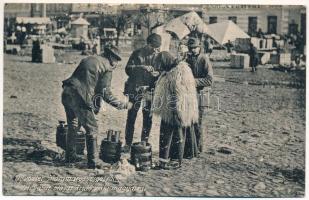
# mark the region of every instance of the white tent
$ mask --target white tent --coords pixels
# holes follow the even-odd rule
[[[222,45],[228,42],[229,39],[232,42],[236,40],[236,38],[250,38],[250,36],[246,34],[243,30],[236,25],[236,24],[229,20],[209,25],[208,26],[207,34],[220,44]]]
[[[50,24],[51,22],[50,18],[44,17],[16,17],[16,23],[19,24],[34,24],[41,25]]]
[[[88,27],[90,24],[88,21],[80,17],[76,20],[72,22],[71,23],[71,33],[73,38],[80,38],[80,37],[84,38],[88,38]]]
[[[90,23],[86,20],[80,17],[79,18],[72,22],[70,23],[73,25],[90,25]]]

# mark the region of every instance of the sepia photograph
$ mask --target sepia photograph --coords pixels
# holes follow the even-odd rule
[[[2,196],[102,196],[147,197],[262,198],[305,198],[306,104],[306,4],[290,5],[252,4],[222,4],[140,3],[106,3],[102,2],[66,3],[27,1],[22,3],[3,2],[3,50],[2,55],[3,77]]]

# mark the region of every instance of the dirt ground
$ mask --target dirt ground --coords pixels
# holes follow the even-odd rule
[[[82,57],[75,52],[63,53],[57,57],[58,63],[54,64],[43,64],[31,63],[31,57],[21,57],[4,54],[4,92],[3,183],[3,189],[4,195],[109,195],[132,196],[194,196],[217,197],[303,197],[305,188],[305,72],[293,72],[289,73],[267,69],[260,67],[256,74],[239,69],[230,69],[227,62],[214,62],[214,72],[216,76],[223,78],[226,82],[221,81],[215,82],[210,92],[210,105],[204,123],[207,128],[207,133],[205,139],[205,151],[197,158],[190,160],[185,160],[182,168],[175,170],[151,170],[147,172],[133,172],[128,164],[124,163],[125,173],[112,167],[107,166],[104,170],[87,170],[82,163],[75,167],[66,167],[61,159],[63,151],[55,146],[55,136],[58,120],[65,119],[65,114],[60,97],[62,89],[61,82],[71,74]],[[97,116],[100,129],[99,141],[104,137],[107,129],[122,130],[121,138],[124,142],[124,131],[127,111],[119,111],[106,104]],[[124,65],[129,56],[125,55],[122,66],[114,71],[112,83],[112,92],[121,99],[125,99],[122,93],[125,80]],[[150,141],[153,151],[153,159],[158,161],[159,121],[155,116],[151,133]],[[139,142],[142,122],[141,112],[139,112],[134,140]],[[34,160],[32,155],[42,147],[46,148],[40,159]],[[94,179],[79,181],[75,179],[63,180],[63,177],[89,177]]]

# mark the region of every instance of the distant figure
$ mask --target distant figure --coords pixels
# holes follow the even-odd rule
[[[177,60],[178,62],[183,61],[187,59],[188,47],[184,44],[180,43],[182,44],[179,44],[177,55]]]
[[[303,36],[298,32],[296,36],[295,45],[296,49],[298,54],[303,54],[304,50],[305,43],[304,40]]]
[[[13,32],[10,38],[11,43],[14,44],[15,44],[17,38],[15,32]]]
[[[41,62],[42,60],[42,51],[40,46],[40,42],[37,38],[34,42],[33,40],[32,47],[32,62]]]
[[[79,48],[81,51],[85,51],[87,48],[85,41],[82,37],[80,40]]]
[[[264,33],[263,33],[261,28],[260,27],[257,33],[257,37],[260,38],[264,38]]]
[[[100,49],[100,38],[98,35],[93,41],[93,43],[96,49],[94,50],[93,48],[93,51],[96,51],[97,54],[100,54],[101,50]]]
[[[209,37],[207,37],[204,41],[204,53],[205,53],[210,57],[211,54],[213,50],[213,46]]]
[[[22,27],[21,29],[22,33],[21,31],[21,36],[20,45],[23,45],[27,35],[26,28],[27,27]]]
[[[251,42],[250,45],[249,53],[250,59],[250,67],[252,67],[252,72],[255,72],[257,70],[257,66],[259,62],[259,57],[256,47],[254,47],[254,46]]]
[[[16,28],[16,34],[17,44],[22,45],[22,35],[21,28],[22,27],[18,26]]]
[[[55,37],[55,41],[56,43],[60,43],[61,39],[61,36],[58,34],[56,34]]]
[[[295,59],[291,62],[291,69],[299,70],[301,69],[305,69],[306,64],[305,60],[305,56],[303,55],[296,55]]]
[[[229,42],[225,45],[227,49],[227,52],[230,53],[232,52],[234,46],[233,45],[230,40],[227,41]]]
[[[97,55],[98,54],[97,49],[97,44],[95,43],[92,48],[92,51],[93,55]]]

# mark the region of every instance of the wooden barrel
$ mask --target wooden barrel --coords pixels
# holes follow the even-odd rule
[[[76,137],[75,139],[76,153],[80,155],[84,155],[85,143],[85,133],[82,131],[77,131]]]
[[[64,121],[59,121],[59,125],[57,126],[56,135],[56,145],[63,149],[64,151],[66,148],[66,136],[68,129],[67,124],[66,126]]]
[[[100,159],[107,163],[108,163],[112,164],[117,162],[120,160],[121,152],[121,143],[120,141],[116,142],[108,141],[107,139],[103,139],[101,143],[100,149],[100,153],[99,155]]]
[[[151,169],[152,163],[152,149],[150,143],[140,142],[138,143],[133,143],[133,145],[131,147],[131,162],[134,166],[135,165],[137,171],[146,171],[150,169]]]

